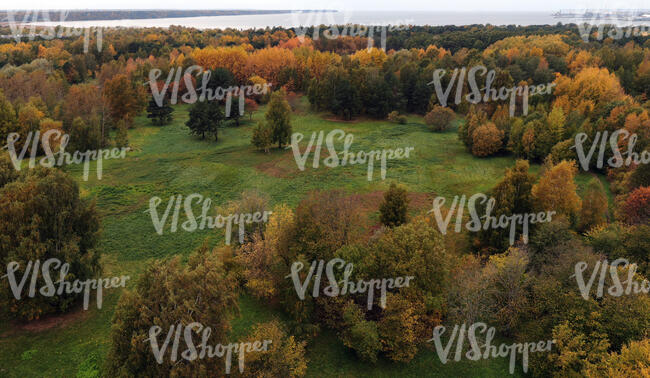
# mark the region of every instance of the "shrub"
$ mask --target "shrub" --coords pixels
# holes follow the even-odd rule
[[[483,157],[492,155],[500,151],[503,143],[504,131],[498,129],[494,123],[489,122],[480,126],[473,132],[472,139],[472,154],[476,156]]]
[[[406,116],[402,115],[400,115],[397,111],[393,111],[388,114],[388,120],[395,123],[401,124],[405,124],[407,123],[407,119]]]
[[[424,119],[426,124],[434,131],[446,131],[450,127],[451,123],[455,116],[454,112],[450,109],[446,107],[442,107],[436,104],[431,111],[425,115]]]

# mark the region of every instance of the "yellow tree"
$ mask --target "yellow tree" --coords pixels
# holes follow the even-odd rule
[[[576,191],[576,185],[574,179],[577,172],[576,162],[563,160],[556,165],[552,165],[545,171],[538,184],[533,185],[532,193],[535,207],[541,211],[555,211],[557,215],[564,215],[574,220],[581,207],[581,200]]]

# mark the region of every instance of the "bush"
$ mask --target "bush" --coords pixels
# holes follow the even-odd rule
[[[494,123],[488,122],[478,127],[472,134],[472,154],[476,156],[483,157],[489,156],[494,154],[501,150],[504,136],[504,131],[498,129]]]
[[[442,107],[436,104],[431,111],[425,115],[424,119],[426,124],[434,131],[446,131],[450,127],[451,123],[455,116],[454,112],[450,109],[446,107]]]
[[[388,114],[388,120],[395,123],[401,124],[405,124],[407,123],[407,119],[406,116],[402,115],[400,115],[397,111],[393,111]]]

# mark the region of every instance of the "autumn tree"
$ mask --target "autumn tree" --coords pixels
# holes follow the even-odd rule
[[[400,115],[398,111],[393,111],[389,113],[388,112],[387,119],[390,121],[394,123],[401,124],[406,124],[408,120],[406,116],[402,114],[401,113]]]
[[[44,112],[39,109],[33,104],[27,104],[20,109],[18,113],[18,123],[20,126],[20,135],[26,137],[29,132],[33,133],[40,130],[40,122],[45,116]]]
[[[226,276],[222,258],[204,244],[190,255],[187,265],[182,264],[178,257],[169,260],[155,261],[147,267],[134,288],[123,293],[118,303],[112,320],[111,343],[110,349],[106,362],[106,372],[112,376],[187,376],[201,372],[206,375],[211,371],[219,376],[225,375],[223,360],[216,358],[207,358],[197,359],[191,362],[183,360],[174,362],[171,358],[172,344],[162,351],[161,361],[157,361],[154,355],[150,338],[152,327],[159,327],[160,333],[156,339],[158,347],[162,347],[168,334],[176,330],[170,327],[186,326],[191,323],[196,322],[211,329],[207,345],[227,344],[230,327],[230,319],[238,312],[236,288],[232,279]],[[191,333],[196,345],[200,343],[201,337],[195,329]],[[184,338],[181,338],[178,354],[185,350]]]
[[[397,186],[395,183],[391,183],[388,191],[384,194],[384,198],[379,208],[380,214],[380,219],[381,223],[389,227],[395,227],[407,222],[408,201],[407,192],[405,188],[401,186]]]
[[[623,347],[620,352],[612,352],[605,356],[602,356],[601,360],[589,365],[582,371],[586,378],[619,377],[646,376],[650,375],[650,339],[647,338],[639,341],[632,341]]]
[[[98,239],[99,225],[99,217],[94,203],[80,198],[78,185],[72,178],[60,170],[37,167],[17,176],[4,179],[13,181],[0,188],[0,232],[3,241],[0,245],[0,261],[4,267],[11,262],[18,262],[19,268],[14,274],[18,277],[25,275],[27,264],[38,260],[42,263],[51,258],[57,258],[63,263],[70,263],[70,270],[66,279],[71,281],[78,279],[82,281],[96,276],[100,271],[99,255],[94,249]],[[0,306],[10,318],[25,320],[37,319],[45,315],[68,311],[81,295],[65,293],[51,297],[37,295],[32,298],[27,296],[27,291],[23,291],[21,298],[17,300],[10,290],[8,280],[1,280],[0,285]],[[46,284],[42,275],[38,275],[36,283],[38,289]]]
[[[265,212],[270,211],[269,198],[266,194],[254,189],[250,189],[241,193],[241,199],[229,202],[225,206],[223,214],[252,214],[259,213],[263,216]],[[243,244],[251,242],[254,236],[258,234],[263,235],[266,222],[255,222],[245,226],[245,228],[233,227],[231,231],[230,240],[236,243]]]
[[[118,121],[116,127],[116,131],[114,141],[116,148],[122,148],[129,146],[128,135],[128,126],[126,121],[122,119]]]
[[[100,122],[97,118],[92,118],[88,121],[84,121],[84,118],[76,117],[72,122],[67,133],[70,135],[69,143],[66,149],[73,151],[84,151],[97,149],[103,147]],[[118,133],[120,130],[118,127]]]
[[[597,226],[606,222],[608,213],[608,199],[602,184],[598,178],[592,178],[588,185],[583,198],[582,207],[580,214],[580,220],[579,229],[583,231],[588,231],[591,227]]]
[[[121,119],[125,119],[130,124],[132,120],[143,108],[145,103],[144,90],[139,87],[124,74],[118,74],[111,79],[107,80],[103,89],[103,93],[108,105],[110,117],[116,122]]]
[[[243,375],[245,377],[262,377],[266,378],[279,377],[301,377],[305,375],[307,370],[307,361],[305,357],[305,353],[306,343],[298,341],[293,335],[289,335],[286,329],[279,320],[274,320],[269,322],[259,324],[255,326],[252,332],[247,339],[251,343],[257,341],[272,340],[268,347],[268,350],[263,352],[253,352],[246,355],[246,366]]]
[[[0,89],[0,141],[6,141],[7,135],[12,132],[17,132],[18,127],[17,116],[15,112],[14,108],[7,98],[6,98],[3,93]]]
[[[259,109],[259,105],[258,104],[255,100],[250,98],[246,98],[245,101],[245,111],[249,116],[249,120],[252,120],[252,117],[255,112]]]
[[[284,89],[273,93],[266,112],[265,117],[267,125],[272,129],[272,140],[274,143],[278,143],[278,148],[282,148],[282,144],[288,144],[290,140],[292,131],[291,122],[291,109],[285,98],[285,94]]]
[[[639,187],[646,187],[650,186],[650,164],[639,164],[632,172],[627,182],[628,190],[632,191]]]
[[[79,117],[85,122],[89,122],[92,118],[97,117],[103,122],[105,107],[103,102],[101,89],[97,85],[91,84],[77,84],[70,87],[61,105],[61,112],[65,127],[71,125],[74,120]]]
[[[496,127],[494,123],[490,122],[482,125],[475,129],[472,136],[472,154],[476,156],[483,157],[492,155],[501,150],[503,142],[504,132]]]
[[[436,104],[431,111],[425,115],[425,123],[434,131],[443,131],[447,130],[450,126],[453,119],[455,115],[453,111],[446,107],[442,107]]]
[[[16,180],[19,176],[19,172],[14,168],[13,164],[10,159],[6,154],[0,154],[0,189],[7,184]]]
[[[639,187],[626,196],[620,208],[618,213],[621,220],[629,224],[642,224],[650,222],[650,187]]]
[[[542,211],[555,211],[558,216],[564,215],[574,220],[581,208],[581,200],[576,191],[575,176],[577,172],[577,168],[574,162],[563,161],[555,165],[550,166],[540,179],[539,183],[533,186],[532,193],[535,203],[535,209]]]
[[[517,160],[514,167],[506,169],[503,179],[491,190],[490,195],[495,201],[492,216],[499,218],[502,216],[511,216],[517,214],[524,214],[532,212],[533,206],[532,188],[535,182],[535,176],[529,172],[530,166],[528,160]],[[480,230],[478,237],[480,248],[487,254],[505,251],[509,245],[509,230],[503,229]],[[487,204],[478,203],[479,212],[486,208]],[[522,232],[523,228],[516,224],[516,232]]]

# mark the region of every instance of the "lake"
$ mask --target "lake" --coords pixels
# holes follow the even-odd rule
[[[409,11],[346,11],[344,12],[323,12],[250,15],[170,18],[78,21],[62,22],[40,22],[39,25],[62,25],[70,27],[118,27],[168,27],[172,25],[177,25],[201,29],[218,28],[231,28],[242,29],[271,27],[275,26],[289,28],[299,26],[355,24],[374,25],[401,25],[405,24],[414,25],[463,25],[480,24],[507,25],[533,25],[556,24],[557,22],[570,23],[571,20],[554,18],[549,12],[441,12],[423,11],[419,12]],[[52,19],[57,19],[57,14],[52,14]]]

